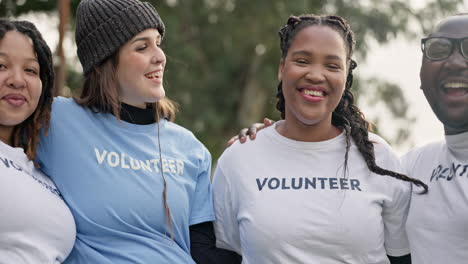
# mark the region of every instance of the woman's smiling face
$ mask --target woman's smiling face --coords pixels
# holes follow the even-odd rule
[[[42,83],[40,77],[40,68],[36,54],[34,50],[32,41],[28,36],[16,31],[8,31],[0,41],[0,128],[11,130],[15,126],[26,120],[36,109],[42,92]]]
[[[344,41],[341,35],[335,30],[327,26],[315,25],[311,25],[300,30],[295,36],[288,50],[286,57],[281,60],[279,70],[279,78],[282,82],[282,89],[285,100],[285,108],[286,110],[285,119],[290,122],[307,125],[314,125],[325,122],[331,125],[331,121],[332,113],[339,103],[345,88],[347,73],[347,53]]]
[[[163,86],[163,79],[164,69],[166,62],[166,58],[164,53],[160,46],[161,42],[161,36],[157,29],[152,28],[141,32],[120,48],[118,55],[118,63],[116,73],[117,80],[119,88],[120,100],[125,103],[136,107],[145,108],[146,103],[153,103],[164,98],[165,94]]]

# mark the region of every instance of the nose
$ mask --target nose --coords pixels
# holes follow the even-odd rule
[[[24,87],[25,87],[26,81],[25,83],[24,77],[22,71],[16,70],[12,70],[6,81],[7,82],[7,86],[14,89],[20,89]]]
[[[468,60],[464,58],[460,51],[456,50],[446,59],[446,65],[447,69],[452,70],[464,70],[468,68],[467,66]]]
[[[321,83],[325,81],[325,77],[321,68],[321,67],[316,66],[318,67],[310,67],[305,76],[306,80],[314,84]]]
[[[164,66],[166,61],[166,57],[164,52],[160,47],[156,47],[154,51],[151,59],[151,63],[156,64],[162,64],[164,68]]]

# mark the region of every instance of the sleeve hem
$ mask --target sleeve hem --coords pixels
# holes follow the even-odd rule
[[[397,249],[392,249],[386,248],[386,251],[387,255],[394,257],[398,257],[407,255],[411,253],[409,248]]]
[[[201,216],[199,217],[191,218],[189,222],[189,226],[205,222],[210,222],[215,221],[215,216],[214,214],[210,214],[208,215]]]

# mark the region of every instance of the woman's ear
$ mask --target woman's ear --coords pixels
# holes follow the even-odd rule
[[[284,66],[284,61],[285,60],[281,59],[279,64],[278,73],[278,81],[282,81],[282,73]]]

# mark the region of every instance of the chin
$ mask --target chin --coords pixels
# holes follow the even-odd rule
[[[156,101],[158,101],[165,98],[165,92],[164,88],[160,87],[162,88],[160,88],[152,94]]]
[[[149,103],[154,103],[161,100],[165,98],[165,94],[164,90],[156,92],[155,92],[148,96],[146,102]]]
[[[6,118],[2,120],[0,120],[0,125],[5,126],[13,127],[19,125],[24,122],[27,118],[28,117],[12,117],[10,118]]]
[[[154,97],[154,101],[156,102],[161,100],[165,98],[165,93],[163,93],[159,95]]]
[[[311,116],[303,115],[299,117],[298,118],[298,119],[302,124],[310,126],[311,125],[315,125],[322,122],[324,119],[325,118],[314,115]]]

